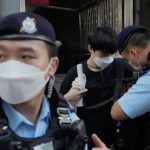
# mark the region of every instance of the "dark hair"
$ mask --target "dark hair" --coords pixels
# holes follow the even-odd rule
[[[145,31],[140,31],[136,32],[133,34],[131,36],[128,40],[126,47],[129,45],[131,45],[142,48],[146,48],[148,45],[149,43],[150,45],[150,34],[147,30]]]
[[[52,56],[53,57],[57,56],[57,52],[54,46],[46,42],[45,42],[48,50],[48,54],[49,60]]]
[[[94,51],[98,50],[103,52],[104,53],[109,54],[107,53],[111,53],[111,54],[116,52],[117,50],[117,36],[114,30],[108,27],[97,27],[94,31],[89,34],[88,39],[88,43]]]

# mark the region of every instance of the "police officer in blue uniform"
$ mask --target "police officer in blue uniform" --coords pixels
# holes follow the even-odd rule
[[[138,135],[139,138],[141,138],[141,141],[136,142],[137,145],[143,143],[141,142],[146,142],[145,148],[141,148],[140,150],[149,150],[150,148],[150,128],[149,124],[150,120],[149,121],[150,102],[149,97],[150,99],[150,82],[149,84],[150,76],[150,35],[146,28],[142,26],[138,25],[127,26],[122,32],[119,33],[118,38],[118,49],[122,55],[139,73],[139,77],[136,83],[117,101],[113,104],[111,111],[111,115],[113,119],[123,121],[121,120],[126,120],[129,118],[134,119],[138,119],[136,118],[141,117],[145,118],[142,123],[146,125],[141,128],[141,129],[143,133],[144,137],[139,137],[142,135]],[[92,149],[95,150],[108,150],[108,149],[100,139],[95,135],[93,135],[93,140],[98,148]],[[131,129],[129,133],[127,131],[128,137],[132,131]],[[133,141],[130,141],[131,145]],[[136,136],[135,139],[137,138]],[[135,149],[137,148],[132,148]]]
[[[59,95],[57,93],[53,87],[54,81],[54,77],[58,64],[58,60],[55,54],[55,33],[51,24],[45,19],[37,14],[29,13],[15,13],[17,14],[12,14],[0,19],[0,100],[0,149],[8,149],[12,150],[16,149],[27,150],[34,149],[48,150],[83,149],[84,145],[83,143],[78,147],[76,143],[81,143],[78,141],[85,141],[85,130],[79,131],[84,128],[83,122],[80,121],[73,111],[72,107]]]
[[[149,65],[150,57],[150,35],[148,31],[147,31],[145,27],[137,25],[133,25],[135,26],[130,26],[125,28],[118,36],[118,48],[123,57],[138,71],[141,72],[140,77],[137,81],[128,92],[123,95],[119,100],[120,101],[116,101],[112,108],[111,113],[112,117],[116,120],[124,120],[128,118],[128,117],[133,119],[146,113],[150,111],[150,103],[149,99],[150,93],[149,95],[150,87],[149,81],[150,75]]]

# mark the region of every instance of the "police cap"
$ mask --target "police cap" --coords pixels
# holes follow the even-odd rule
[[[19,13],[11,14],[5,17],[0,19],[0,40],[9,39],[9,40],[14,39],[35,39],[44,41],[49,43],[54,46],[55,46],[55,32],[53,27],[46,19],[39,15],[33,13],[25,12],[21,12],[23,13]]]
[[[124,49],[126,46],[128,42],[128,41],[133,34],[133,33],[141,31],[145,31],[147,29],[143,26],[139,25],[130,25],[132,26],[128,26],[119,33],[117,37],[117,47],[119,52],[121,53]]]

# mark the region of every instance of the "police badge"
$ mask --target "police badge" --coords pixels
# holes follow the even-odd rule
[[[29,34],[31,34],[37,31],[36,24],[36,20],[34,18],[26,17],[24,21],[23,19],[21,30],[20,28],[20,32],[25,32]]]

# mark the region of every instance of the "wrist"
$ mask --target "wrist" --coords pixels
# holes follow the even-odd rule
[[[70,99],[68,94],[67,92],[64,96],[64,97],[68,102]]]

